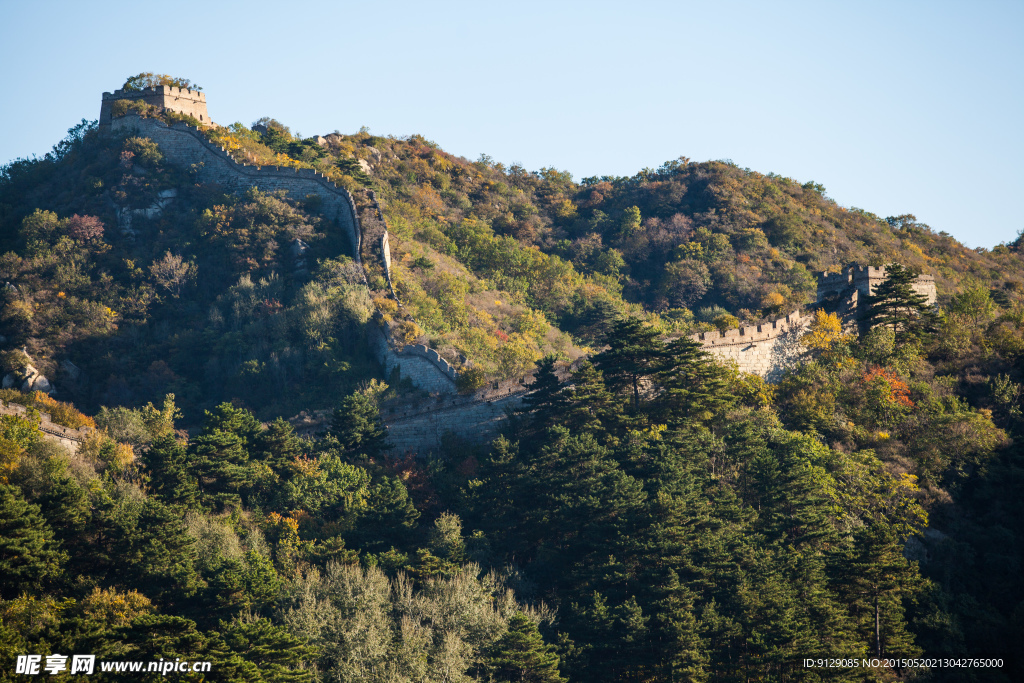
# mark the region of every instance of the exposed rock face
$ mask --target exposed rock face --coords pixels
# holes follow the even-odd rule
[[[290,246],[289,251],[294,260],[293,264],[297,275],[302,275],[308,272],[306,256],[309,249],[309,245],[297,237]]]
[[[48,378],[42,375],[38,375],[32,380],[31,390],[38,391],[49,394],[54,392],[54,388]]]
[[[3,388],[13,388],[17,386],[22,392],[39,391],[49,394],[54,392],[53,384],[32,365],[28,363],[21,370],[10,373],[3,378],[2,384]],[[17,385],[20,379],[20,386]]]
[[[65,360],[61,362],[61,368],[68,376],[73,381],[77,381],[81,378],[82,370],[69,360]]]
[[[364,159],[360,159],[359,164],[360,168],[368,175],[372,174],[372,168],[368,162]]]

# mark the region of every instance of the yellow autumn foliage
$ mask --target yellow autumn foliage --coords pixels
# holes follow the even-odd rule
[[[804,346],[813,351],[826,352],[845,339],[842,329],[842,323],[837,314],[817,310],[809,330],[801,339]]]

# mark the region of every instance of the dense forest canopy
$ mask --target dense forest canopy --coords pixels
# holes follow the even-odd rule
[[[0,420],[0,677],[12,679],[17,654],[92,653],[105,660],[189,659],[213,662],[205,681],[463,681],[1018,680],[1024,673],[1022,374],[1024,295],[1020,242],[972,251],[907,215],[885,218],[834,204],[821,185],[683,157],[630,177],[573,178],[565,172],[454,157],[426,139],[352,134],[302,139],[268,116],[254,124],[207,129],[209,138],[252,163],[315,168],[352,191],[363,209],[372,188],[391,230],[394,289],[416,323],[399,319],[378,259],[355,261],[313,197],[226,191],[166,162],[157,144],[131,133],[101,133],[85,121],[45,157],[12,161],[0,171],[0,326],[3,373],[17,380],[0,398],[28,409]],[[433,454],[391,450],[381,406],[418,390],[382,374],[367,345],[375,320],[391,321],[393,333],[434,347],[463,372],[491,380],[535,371],[533,388],[498,440],[482,444],[450,438]],[[806,354],[774,385],[715,361],[686,334],[770,318],[814,302],[816,273],[853,264],[896,265],[853,326],[819,310],[803,340]],[[806,667],[805,659],[974,657],[1002,659],[1001,668],[946,668],[908,663],[870,667]],[[62,426],[97,428],[74,454],[41,435],[40,412]],[[334,410],[327,433],[300,438],[284,418],[317,408]],[[928,308],[907,287],[916,271],[935,275],[940,305]],[[29,365],[55,380],[56,396],[17,389]],[[298,240],[307,247],[301,269],[291,248]]]

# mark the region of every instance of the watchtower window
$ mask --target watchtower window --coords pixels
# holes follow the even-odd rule
[[[201,122],[202,120],[203,122],[203,116],[200,114],[199,118]]]

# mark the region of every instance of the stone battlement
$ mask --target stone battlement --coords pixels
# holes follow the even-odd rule
[[[803,326],[809,321],[809,316],[802,315],[798,310],[784,317],[761,325],[743,327],[722,331],[713,331],[694,334],[690,338],[700,342],[706,347],[752,343],[766,341],[776,338],[794,328]]]
[[[735,363],[741,371],[759,375],[771,381],[777,379],[785,369],[792,366],[803,350],[798,340],[809,326],[811,317],[796,311],[785,317],[759,325],[749,326],[724,331],[714,331],[695,334],[689,337],[700,343],[707,352],[721,360]]]
[[[425,358],[435,365],[439,370],[454,382],[457,378],[457,373],[447,360],[441,357],[436,350],[430,348],[424,345],[406,345],[401,349],[400,353],[409,356],[416,356]]]
[[[113,122],[114,103],[121,100],[139,100],[162,110],[168,110],[192,116],[205,125],[213,125],[207,110],[206,95],[200,91],[163,85],[137,90],[116,89],[113,93],[105,92],[102,95],[99,123],[101,127],[110,126]]]
[[[689,337],[701,344],[706,350],[721,359],[735,362],[741,371],[756,373],[771,380],[779,376],[788,367],[793,367],[804,351],[799,339],[810,326],[811,315],[796,311],[783,318],[759,325],[728,330],[699,333]],[[817,307],[827,303],[827,307],[834,310],[845,320],[855,320],[864,297],[874,294],[875,288],[887,278],[886,267],[852,265],[838,273],[818,273]],[[914,289],[917,293],[926,296],[929,303],[934,304],[936,299],[935,278],[930,275],[921,275],[916,278]]]
[[[876,287],[887,278],[886,267],[864,266],[853,265],[838,273],[830,273],[824,272],[818,274],[817,302],[821,302],[834,297],[845,294],[850,290],[857,290],[863,295],[872,295]],[[928,303],[934,304],[936,300],[935,278],[931,275],[923,274],[917,277],[914,286],[915,291],[928,297]]]
[[[77,450],[79,444],[85,441],[95,430],[89,427],[81,427],[76,430],[53,422],[49,413],[39,411],[40,423],[38,428],[45,438],[58,442],[73,451]],[[30,409],[20,404],[10,403],[0,400],[0,415],[14,415],[27,418],[29,414]]]
[[[101,95],[103,100],[132,99],[155,95],[156,94],[181,98],[191,99],[205,103],[206,99],[205,95],[202,91],[165,85],[160,85],[138,90],[133,90],[117,89],[113,93],[105,92]]]
[[[457,392],[458,371],[435,350],[422,345],[406,345],[397,349],[389,327],[380,315],[377,319],[380,329],[380,334],[376,344],[377,357],[388,375],[397,368],[401,376],[410,380],[417,387],[430,393],[451,394]],[[391,262],[388,226],[375,193],[369,189],[366,193],[370,205],[364,206],[360,225],[364,234],[369,241],[367,246],[379,239],[380,249],[375,253],[366,253],[367,259],[378,255],[391,295],[407,319],[414,320],[405,313],[391,280]]]
[[[432,394],[457,394],[457,382],[458,374],[448,361],[440,356],[435,350],[422,345],[406,345],[399,349],[394,348],[389,329],[381,322],[372,333],[372,341],[377,359],[384,369],[385,377],[397,369],[400,376],[411,381],[417,388]]]

